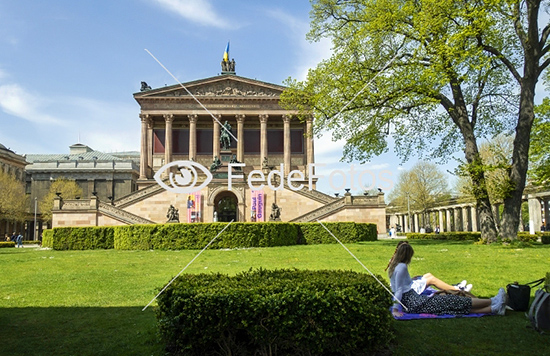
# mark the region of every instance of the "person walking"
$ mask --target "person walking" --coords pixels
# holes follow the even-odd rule
[[[19,232],[16,238],[17,248],[23,248],[23,244],[22,243],[23,237],[20,232]]]

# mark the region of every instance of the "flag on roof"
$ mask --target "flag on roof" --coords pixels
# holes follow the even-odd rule
[[[224,61],[228,61],[229,59],[229,40],[228,43],[224,53],[223,58]]]

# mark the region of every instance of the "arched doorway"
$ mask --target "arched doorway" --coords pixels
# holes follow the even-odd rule
[[[217,195],[214,201],[214,208],[217,213],[217,218],[219,222],[223,222],[238,221],[238,200],[234,193],[228,191],[224,191]]]

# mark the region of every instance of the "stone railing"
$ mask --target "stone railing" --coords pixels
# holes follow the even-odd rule
[[[117,207],[122,208],[129,206],[150,196],[157,194],[165,189],[156,182],[147,187],[133,192],[121,198],[114,201],[114,205]]]
[[[128,212],[106,203],[99,202],[98,207],[98,211],[106,215],[128,224],[155,224],[155,222],[149,220]]]
[[[342,197],[324,206],[322,206],[309,212],[289,221],[294,222],[311,222],[325,217],[331,215],[335,212],[341,210],[346,204],[345,199],[346,198]]]
[[[307,186],[305,186],[301,188],[303,189],[297,190],[293,190],[293,191],[306,197],[313,200],[320,202],[324,204],[328,204],[338,200],[338,199],[327,194],[326,194],[314,189],[310,190]],[[291,190],[286,181],[285,179],[284,185],[285,189]]]

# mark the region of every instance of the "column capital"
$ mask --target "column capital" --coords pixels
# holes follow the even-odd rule
[[[282,119],[284,123],[289,123],[292,117],[293,116],[289,115],[284,114],[283,116],[282,114]]]
[[[198,119],[198,115],[196,114],[189,114],[187,115],[190,123],[196,123]]]
[[[235,117],[237,122],[239,123],[243,123],[245,120],[246,116],[243,114],[236,114]]]
[[[172,114],[164,114],[163,116],[166,122],[173,122],[174,120],[174,115]]]
[[[267,123],[269,116],[268,114],[260,114],[259,117],[260,122],[263,123]]]
[[[150,115],[148,114],[139,114],[139,116],[142,122],[149,123],[150,119]]]

